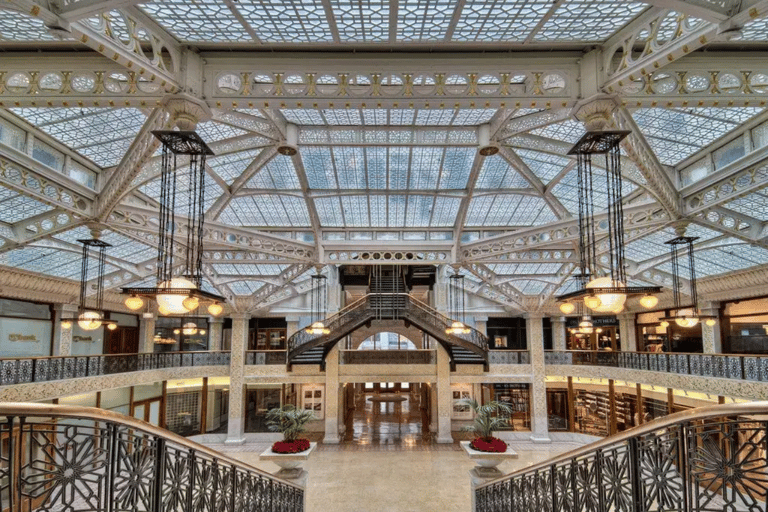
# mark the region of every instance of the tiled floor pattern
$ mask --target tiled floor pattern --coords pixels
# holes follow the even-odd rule
[[[339,445],[320,445],[304,466],[308,473],[306,512],[468,512],[471,507],[470,480],[468,472],[475,466],[457,444],[435,444],[431,437],[423,437],[422,414],[416,402],[374,404],[364,399],[347,423],[347,433]],[[519,459],[502,463],[499,468],[505,474],[574,449],[577,445],[569,443],[554,443],[549,445],[515,442],[510,445],[519,455]],[[271,473],[279,469],[274,463],[258,461],[258,454],[269,447],[267,442],[236,447],[217,445],[211,447],[225,452],[232,457]]]

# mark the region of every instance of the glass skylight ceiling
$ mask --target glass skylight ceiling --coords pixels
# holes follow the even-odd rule
[[[11,111],[91,160],[100,167],[110,167],[118,164],[130,146],[145,121],[145,116],[140,110],[129,108],[120,109],[98,108],[16,108]]]
[[[289,122],[306,126],[319,126],[323,125],[336,126],[384,126],[388,125],[397,126],[469,126],[478,125],[489,122],[497,110],[495,109],[401,109],[394,109],[282,109],[281,112]]]
[[[742,108],[696,108],[674,109],[663,108],[639,109],[633,112],[634,120],[642,131],[662,164],[675,165],[762,111],[762,108]]]
[[[287,1],[283,0],[262,1],[250,0],[228,3],[211,0],[200,0],[193,3],[180,0],[165,0],[140,5],[143,10],[181,41],[213,43],[236,42],[260,42],[264,44],[402,43],[469,42],[559,42],[563,41],[602,42],[645,10],[648,5],[640,2],[572,0],[561,5],[547,0],[477,0],[469,3],[456,0],[414,0],[393,3],[388,0],[339,0],[327,3],[320,0]]]

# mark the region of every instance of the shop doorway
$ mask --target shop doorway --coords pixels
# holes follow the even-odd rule
[[[430,389],[426,384],[393,382],[369,382],[365,383],[348,384],[352,388],[345,394],[348,398],[344,442],[362,445],[415,446],[433,443],[430,431]]]

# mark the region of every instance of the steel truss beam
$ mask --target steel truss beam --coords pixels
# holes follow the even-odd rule
[[[49,10],[47,6],[32,0],[0,0],[0,7],[18,10],[27,15],[40,19],[49,27],[57,27],[71,34],[71,38],[87,46],[131,71],[135,71],[139,75],[154,83],[167,92],[172,93],[179,90],[181,81],[176,74],[181,63],[181,50],[177,42],[169,39],[163,34],[150,32],[151,57],[147,56],[142,47],[143,41],[138,37],[137,30],[126,27],[143,26],[139,21],[127,14],[121,13],[124,19],[115,21],[105,14],[100,15],[98,26],[91,22],[79,21],[69,22],[63,17]],[[126,32],[130,40],[125,42],[115,39],[115,33]],[[120,31],[112,28],[115,23],[122,25]],[[164,53],[170,57],[170,65],[166,64]],[[143,27],[149,33],[151,28]]]
[[[252,230],[226,225],[211,221],[205,221],[204,243],[207,251],[213,251],[219,248],[248,250],[291,259],[295,262],[312,262],[316,251],[314,245],[283,238]],[[128,205],[119,205],[112,213],[107,221],[109,225],[117,228],[140,231],[157,234],[157,211]],[[185,236],[186,222],[184,218],[177,216],[177,225],[176,234],[181,237]]]
[[[713,176],[690,188],[682,197],[683,211],[686,217],[698,216],[699,213],[711,211],[715,206],[719,206],[768,186],[768,155],[766,151],[756,151],[747,158],[737,161],[725,167]]]
[[[103,13],[137,4],[142,3],[142,0],[84,0],[72,1],[64,5],[63,1],[57,0],[58,8],[54,10],[63,18],[71,22],[80,19],[90,17],[97,14]]]
[[[609,93],[619,93],[624,88],[644,76],[650,74],[674,61],[683,57],[717,39],[722,32],[742,26],[768,14],[768,1],[763,0],[744,7],[742,11],[718,23],[703,21],[695,24],[686,14],[675,14],[667,10],[653,10],[646,16],[631,24],[608,41],[602,56],[603,77],[600,84],[601,89]],[[676,29],[667,41],[660,42],[658,35],[660,28],[672,18],[676,23]],[[634,50],[638,45],[643,47],[641,51]],[[646,34],[644,39],[639,39],[642,33]]]
[[[462,263],[472,261],[483,261],[487,258],[497,260],[504,254],[547,248],[551,245],[577,241],[579,236],[578,229],[578,220],[570,219],[557,222],[544,226],[525,229],[506,235],[486,239],[462,245],[460,259]],[[656,203],[624,207],[624,223],[626,233],[631,236],[656,228],[669,222],[670,218]],[[594,215],[598,225],[597,230],[598,236],[607,232],[605,227],[600,226],[600,221],[607,218],[607,213]]]

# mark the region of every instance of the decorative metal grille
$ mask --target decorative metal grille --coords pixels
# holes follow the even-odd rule
[[[0,508],[13,512],[29,511],[48,512],[107,512],[116,511],[181,512],[264,511],[277,512],[299,512],[303,510],[303,489],[276,479],[270,475],[227,459],[224,455],[192,445],[172,436],[164,437],[155,432],[142,429],[138,422],[121,423],[111,418],[97,418],[98,413],[82,418],[65,417],[57,420],[6,411],[7,419],[0,424],[0,434],[6,442],[0,443]]]

